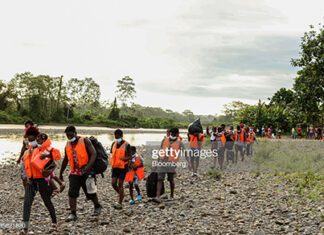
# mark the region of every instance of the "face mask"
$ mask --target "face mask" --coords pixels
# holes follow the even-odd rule
[[[171,136],[170,137],[171,140],[174,140],[178,137]]]
[[[122,141],[122,138],[118,138],[120,139],[115,139],[116,142],[119,143]]]
[[[42,144],[37,144],[40,149],[42,146]]]
[[[76,137],[72,137],[74,138],[67,140],[70,142],[74,142],[76,139]]]
[[[30,147],[31,146],[32,147],[36,147],[37,145],[37,141],[35,140],[31,142],[29,142]]]

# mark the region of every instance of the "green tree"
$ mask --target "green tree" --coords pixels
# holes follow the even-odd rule
[[[184,110],[182,114],[186,117],[187,117],[187,121],[189,122],[193,122],[195,120],[195,116],[193,112],[191,110],[185,109],[187,110]]]
[[[296,94],[296,99],[294,103],[297,109],[302,115],[300,118],[305,118],[305,123],[319,123],[322,115],[321,110],[323,110],[324,98],[324,27],[320,23],[318,32],[314,28],[314,26],[310,26],[311,30],[305,33],[301,40],[301,46],[300,58],[292,59],[291,62],[294,67],[299,67],[300,69],[297,74],[293,88]]]
[[[117,99],[115,98],[113,103],[112,104],[111,109],[109,114],[108,119],[115,120],[119,120],[119,115],[120,111],[117,105]]]
[[[128,76],[125,76],[125,77],[119,80],[118,81],[116,93],[117,94],[117,98],[124,104],[128,103],[128,102],[132,103],[133,100],[136,96],[135,84],[133,80],[133,79]]]
[[[270,101],[269,105],[271,106],[274,105],[279,105],[284,107],[284,106],[288,105],[293,102],[294,98],[294,93],[292,90],[284,88],[282,88],[276,92],[271,98],[272,99],[268,98]]]
[[[8,98],[9,96],[9,91],[7,87],[7,84],[5,83],[1,80],[0,81],[0,110],[4,111],[5,110],[8,108],[10,102]]]

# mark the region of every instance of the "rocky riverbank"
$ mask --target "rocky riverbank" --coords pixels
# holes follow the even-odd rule
[[[98,177],[99,198],[103,208],[101,215],[97,217],[91,217],[93,205],[86,201],[82,192],[78,202],[78,220],[74,222],[64,222],[69,213],[68,208],[67,186],[64,192],[53,198],[59,223],[58,231],[54,234],[196,234],[323,234],[324,224],[324,206],[320,201],[315,202],[310,199],[299,197],[295,192],[295,185],[289,183],[280,176],[269,174],[255,173],[241,170],[249,168],[250,162],[239,163],[239,168],[235,166],[229,166],[220,179],[216,179],[206,174],[210,159],[206,159],[202,164],[203,171],[199,177],[191,177],[189,172],[182,172],[177,175],[175,200],[170,202],[165,199],[160,205],[150,201],[145,192],[145,181],[141,182],[140,186],[143,196],[142,202],[134,205],[128,205],[129,197],[128,189],[126,189],[126,196],[123,210],[114,210],[113,203],[118,199],[110,184],[110,168],[105,174],[105,178]],[[0,166],[0,177],[1,181],[0,196],[0,223],[10,223],[20,221],[22,216],[23,200],[23,188],[18,175],[18,167],[12,162],[8,164]],[[43,204],[39,195],[37,195],[32,208],[31,221],[31,230],[36,234],[44,234],[50,228],[50,218],[46,209]],[[0,230],[0,234],[18,233],[17,229]],[[67,172],[64,178],[68,184]],[[167,183],[167,195],[169,188]]]

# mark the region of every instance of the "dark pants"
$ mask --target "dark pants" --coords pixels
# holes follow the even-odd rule
[[[24,206],[23,211],[23,215],[24,229],[28,229],[30,217],[31,209],[34,199],[35,195],[38,190],[44,203],[46,207],[50,214],[52,221],[52,223],[57,223],[55,211],[55,209],[51,201],[51,197],[53,190],[44,179],[31,179],[31,184],[27,184],[25,189]]]
[[[87,177],[86,176],[82,176],[74,175],[70,174],[72,175],[69,175],[69,191],[68,193],[69,197],[74,198],[78,198],[79,196],[80,188],[82,188],[86,196],[87,200],[92,200],[96,197],[96,193],[94,194],[89,194],[87,193],[86,182]]]

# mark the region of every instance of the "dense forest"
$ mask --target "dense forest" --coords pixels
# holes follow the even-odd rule
[[[136,92],[133,79],[127,76],[118,81],[118,85],[116,89],[116,97],[113,102],[101,101],[100,96],[100,86],[91,78],[86,78],[82,79],[72,78],[66,81],[63,76],[57,77],[53,77],[46,75],[42,75],[34,76],[31,72],[26,72],[21,74],[17,74],[8,82],[0,81],[0,123],[23,123],[24,120],[31,119],[38,123],[63,123],[86,124],[109,126],[137,127],[152,128],[167,128],[173,126],[185,127],[198,117],[189,110],[185,110],[182,114],[168,109],[166,110],[156,107],[145,107],[132,102]],[[213,115],[200,115],[202,122],[206,124],[217,121]]]
[[[136,93],[135,84],[132,78],[127,76],[119,80],[116,89],[116,97],[113,102],[101,101],[100,86],[91,78],[77,79],[79,78],[63,79],[63,76],[53,77],[46,75],[34,75],[29,72],[17,74],[8,82],[0,81],[0,123],[23,123],[26,119],[31,119],[38,123],[66,123],[100,125],[112,127],[119,126],[123,127],[168,128],[174,126],[185,128],[191,122],[199,117],[204,125],[219,125],[224,122],[227,126],[243,122],[251,126],[261,127],[270,125],[274,128],[280,128],[285,131],[289,131],[291,127],[297,125],[305,127],[310,124],[323,127],[324,119],[324,28],[320,23],[318,31],[311,25],[311,30],[305,33],[301,40],[300,58],[291,60],[291,65],[299,69],[292,89],[281,88],[271,97],[267,103],[260,100],[256,105],[250,105],[237,101],[224,105],[223,114],[218,116],[214,115],[196,115],[188,109],[181,113],[157,107],[146,107],[133,103]]]

